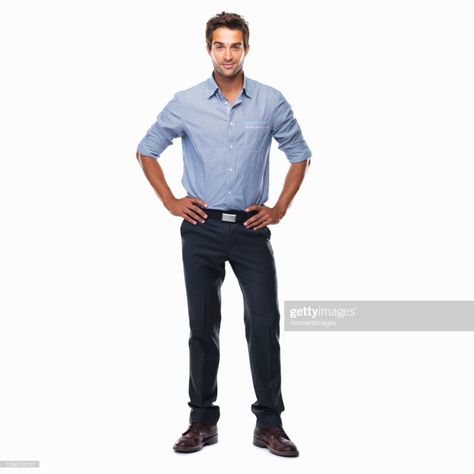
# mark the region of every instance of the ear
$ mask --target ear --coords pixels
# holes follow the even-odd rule
[[[245,57],[248,53],[250,48],[250,44],[248,44],[245,50]]]

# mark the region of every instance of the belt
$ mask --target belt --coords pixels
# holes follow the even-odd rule
[[[221,221],[235,223],[242,223],[252,216],[258,213],[258,211],[250,211],[250,212],[235,210],[227,210],[209,209],[200,207],[203,209],[210,219],[211,218],[216,219]]]

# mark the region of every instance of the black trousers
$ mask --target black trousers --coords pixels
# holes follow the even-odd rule
[[[277,281],[273,250],[270,242],[271,232],[268,226],[258,230],[244,228],[243,223],[234,223],[208,218],[204,224],[198,223],[194,225],[184,220],[181,225],[182,252],[188,307],[190,330],[189,344],[190,358],[189,393],[190,420],[211,424],[216,424],[220,416],[219,406],[213,404],[217,398],[217,376],[219,361],[219,334],[221,318],[221,286],[225,277],[225,261],[229,262],[238,280],[244,298],[244,322],[253,384],[257,400],[250,407],[256,418],[256,427],[263,428],[281,424],[280,414],[284,409],[281,391],[279,329],[280,317],[277,294]]]

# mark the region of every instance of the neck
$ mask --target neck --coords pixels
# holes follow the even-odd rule
[[[228,93],[230,94],[239,92],[243,88],[244,78],[242,69],[239,73],[231,77],[224,76],[216,71],[213,72],[213,76],[219,88],[224,95]]]

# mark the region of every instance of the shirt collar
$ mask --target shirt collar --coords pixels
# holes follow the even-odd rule
[[[206,80],[207,86],[208,98],[212,97],[219,88],[214,78],[214,72],[212,72],[211,76]],[[242,72],[244,80],[243,86],[243,90],[246,95],[250,98],[252,98],[253,93],[251,80]]]

